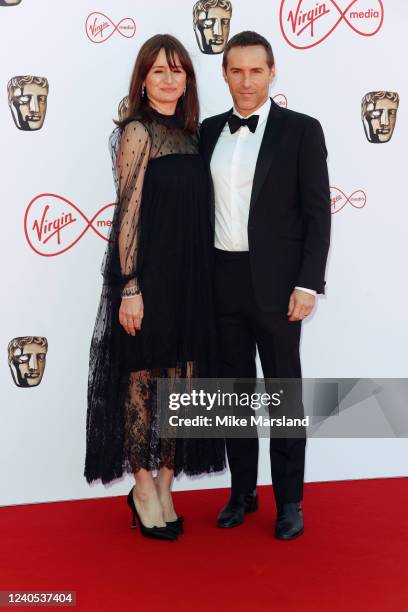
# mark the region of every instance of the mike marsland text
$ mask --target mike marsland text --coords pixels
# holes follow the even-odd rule
[[[291,418],[284,415],[281,417],[268,417],[260,415],[252,415],[249,417],[238,417],[233,415],[219,416],[212,417],[200,415],[191,418],[181,417],[172,414],[169,418],[169,425],[172,427],[246,427],[250,426],[289,427],[309,426],[309,415],[302,418]]]

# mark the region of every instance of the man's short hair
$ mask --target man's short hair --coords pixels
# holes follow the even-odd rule
[[[241,46],[243,47],[259,45],[263,46],[267,55],[267,62],[270,69],[274,64],[274,57],[271,45],[266,38],[254,31],[244,31],[237,34],[230,39],[226,45],[223,56],[223,66],[226,71],[228,60],[228,54],[231,49],[235,47]]]
[[[217,8],[224,9],[232,15],[232,5],[230,0],[198,0],[194,6],[193,11],[193,17],[194,23],[197,23],[200,13],[204,11],[205,12],[212,8]]]

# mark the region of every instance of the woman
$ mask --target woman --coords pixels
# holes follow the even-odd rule
[[[136,483],[126,499],[133,513],[133,527],[137,515],[142,535],[163,539],[175,539],[182,531],[182,517],[177,517],[170,494],[174,475],[183,472],[190,475],[223,470],[225,465],[223,440],[160,439],[156,386],[159,377],[168,381],[214,376],[215,351],[210,256],[212,245],[209,218],[209,181],[204,163],[198,153],[198,126],[199,108],[195,75],[191,59],[182,44],[171,35],[157,35],[148,40],[140,49],[131,78],[127,116],[117,123],[110,140],[118,200],[113,217],[109,241],[102,264],[104,283],[90,351],[85,476],[88,482],[100,478],[105,484],[127,472],[133,472]]]

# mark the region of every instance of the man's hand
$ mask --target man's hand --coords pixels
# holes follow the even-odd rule
[[[316,297],[313,295],[299,289],[294,289],[290,297],[289,302],[288,310],[287,314],[289,318],[288,321],[295,321],[302,320],[308,316],[314,308]]]

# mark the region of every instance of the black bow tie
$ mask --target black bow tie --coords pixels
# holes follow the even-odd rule
[[[255,132],[258,124],[259,119],[259,115],[252,115],[247,118],[241,118],[234,114],[233,114],[228,117],[228,124],[230,129],[231,135],[238,131],[241,126],[248,126],[249,130],[253,133]]]

